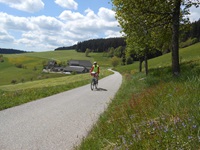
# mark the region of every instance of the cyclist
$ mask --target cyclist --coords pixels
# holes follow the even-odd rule
[[[90,73],[95,72],[95,73],[97,77],[97,84],[98,82],[98,78],[100,71],[99,66],[96,61],[93,63],[92,69],[91,67]]]

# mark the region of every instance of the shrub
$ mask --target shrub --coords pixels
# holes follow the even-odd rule
[[[188,39],[187,41],[180,43],[180,48],[181,48],[187,47],[194,44],[198,42],[198,39],[196,38],[190,39],[192,38]]]
[[[74,71],[70,74],[75,75],[78,73],[75,71]]]
[[[118,66],[120,62],[120,58],[119,58],[115,56],[113,58],[112,56],[111,63],[113,67],[114,67]]]
[[[85,52],[85,56],[88,57],[89,57],[90,49],[87,48]]]
[[[13,79],[11,82],[12,84],[16,84],[17,82],[18,81]]]
[[[16,64],[14,65],[18,68],[23,68],[23,65],[21,64]]]
[[[126,64],[129,65],[127,64],[132,64],[133,62],[133,61],[132,57],[128,57],[126,60]]]

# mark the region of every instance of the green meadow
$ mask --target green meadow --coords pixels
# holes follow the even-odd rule
[[[120,72],[123,76],[123,82],[120,89],[106,111],[101,115],[97,123],[89,133],[87,137],[83,139],[81,145],[74,148],[80,150],[108,150],[112,149],[117,150],[149,150],[153,149],[160,150],[173,150],[177,149],[190,150],[195,150],[200,149],[200,71],[200,43],[180,50],[181,71],[181,75],[177,77],[172,77],[171,62],[171,54],[167,54],[160,57],[149,60],[149,75],[145,77],[144,73],[138,73],[138,64],[137,62],[131,65],[125,66],[119,66],[114,69]]]
[[[91,79],[90,73],[83,74],[69,75],[58,73],[42,73],[43,64],[51,60],[55,60],[59,63],[63,63],[66,64],[68,60],[74,59],[83,60],[90,60],[91,62],[96,61],[100,64],[101,70],[100,79],[113,73],[107,70],[110,65],[110,59],[102,56],[102,53],[90,53],[88,58],[85,55],[85,53],[79,53],[74,50],[69,50],[67,51],[55,51],[32,53],[17,54],[7,55],[3,55],[4,59],[4,62],[0,64],[0,75],[1,73],[0,80],[0,110],[8,108],[25,103],[45,97],[68,90],[90,83]],[[12,82],[13,80],[17,82],[14,85]]]
[[[102,57],[102,54],[98,53],[90,53],[89,57],[85,57],[85,53],[79,53],[74,50],[70,50],[66,51],[55,51],[43,52],[31,53],[19,54],[3,55],[5,60],[5,62],[0,64],[0,75],[1,73],[0,80],[0,85],[6,85],[10,84],[14,80],[18,83],[32,81],[50,78],[55,78],[65,76],[67,75],[59,74],[50,74],[42,73],[43,65],[44,64],[48,62],[50,60],[56,60],[58,63],[67,64],[67,61],[72,59],[85,60],[90,60],[91,62],[96,61],[103,67],[108,67],[110,66],[110,62],[108,58],[104,57]],[[17,65],[21,65],[20,67],[16,67]]]
[[[119,150],[149,149],[174,150],[174,149],[195,150],[200,149],[200,76],[200,42],[187,48],[180,49],[180,56],[181,74],[177,77],[172,76],[171,63],[171,54],[166,54],[148,61],[149,67],[149,75],[146,77],[144,72],[138,72],[139,65],[137,61],[130,65],[118,66],[112,69],[120,72],[123,77],[123,82],[119,90],[113,99],[108,108],[104,113],[100,115],[98,122],[92,128],[87,137],[83,139],[81,145],[73,149],[86,150],[108,150],[112,149]],[[90,83],[90,76],[87,74],[67,75],[57,74],[46,74],[41,72],[43,63],[48,60],[53,59],[62,62],[72,59],[81,59],[93,61],[98,61],[101,67],[101,78],[112,74],[106,69],[111,67],[111,58],[103,57],[103,53],[90,53],[88,58],[84,53],[78,53],[73,50],[69,51],[43,52],[33,53],[29,53],[17,55],[4,55],[5,62],[0,64],[0,110],[8,108],[51,95]],[[15,64],[23,64],[25,68],[17,68]],[[14,79],[18,81],[16,84],[9,83]],[[21,81],[24,77],[24,82]]]

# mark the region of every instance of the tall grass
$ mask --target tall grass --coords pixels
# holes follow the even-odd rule
[[[182,73],[179,77],[173,78],[171,74],[171,67],[165,67],[158,69],[157,68],[151,69],[150,74],[146,77],[140,73],[131,74],[130,72],[124,74],[123,83],[119,91],[106,112],[100,116],[100,119],[89,134],[87,138],[83,139],[82,144],[75,149],[88,150],[104,150],[112,149],[117,150],[160,149],[189,149],[193,150],[200,149],[200,104],[199,100],[200,96],[200,60],[184,62],[181,66]]]

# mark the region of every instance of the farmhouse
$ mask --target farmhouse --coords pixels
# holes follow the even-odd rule
[[[58,72],[67,74],[71,74],[72,72],[79,73],[85,73],[89,72],[90,68],[92,67],[92,63],[90,61],[86,60],[70,60],[67,65],[66,67],[57,65],[57,62],[54,60],[51,61],[50,60],[46,66],[45,66],[43,71],[45,70],[49,70],[44,72]]]
[[[86,60],[71,60],[68,62],[68,66],[64,68],[63,67],[63,72],[71,72],[69,73],[73,72],[80,73],[84,73],[89,72],[90,68],[91,70],[92,64],[90,61]]]

